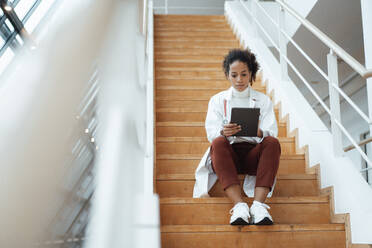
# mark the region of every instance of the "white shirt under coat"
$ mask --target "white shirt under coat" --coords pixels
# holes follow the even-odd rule
[[[242,142],[247,142],[255,144],[261,143],[265,136],[270,136],[277,137],[278,131],[273,105],[269,97],[261,93],[253,90],[250,86],[242,92],[237,91],[232,87],[213,96],[209,102],[205,125],[208,140],[211,142],[216,138],[221,135],[220,132],[223,128],[225,118],[228,123],[231,117],[231,107],[260,108],[259,127],[263,133],[263,137],[237,137],[233,136],[227,137],[231,144]],[[217,180],[217,176],[213,171],[211,164],[210,151],[209,147],[203,156],[195,173],[195,182],[193,194],[193,198],[209,197],[208,193]],[[244,180],[243,189],[246,195],[250,197],[254,197],[254,191],[256,179],[256,176],[246,175]],[[226,117],[224,111],[224,100],[226,100]],[[274,182],[271,192],[268,195],[269,198],[272,194],[275,184]]]

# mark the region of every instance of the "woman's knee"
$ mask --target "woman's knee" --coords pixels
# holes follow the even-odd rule
[[[228,141],[224,136],[220,136],[216,138],[212,141],[211,147],[212,146],[214,148],[225,146],[225,145],[230,143]]]
[[[281,148],[279,140],[277,138],[270,136],[266,136],[268,137],[265,137],[263,141],[261,142],[267,146],[274,147],[280,150]]]

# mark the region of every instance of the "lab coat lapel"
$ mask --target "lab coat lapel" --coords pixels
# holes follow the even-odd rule
[[[248,107],[250,108],[254,108],[256,104],[257,100],[257,98],[255,94],[254,95],[254,91],[251,90],[251,86],[249,86],[249,93],[248,98],[249,96],[249,102]]]

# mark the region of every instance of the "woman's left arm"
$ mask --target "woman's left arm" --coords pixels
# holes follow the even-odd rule
[[[259,126],[258,137],[262,138],[262,139],[267,136],[270,136],[277,137],[278,131],[277,123],[274,109],[273,105],[271,101],[268,97],[265,97],[263,106],[261,107],[261,111],[259,121]]]

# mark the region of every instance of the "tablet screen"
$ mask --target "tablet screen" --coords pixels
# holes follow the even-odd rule
[[[260,109],[258,108],[232,108],[231,116],[231,120],[230,123],[235,123],[241,126],[242,130],[235,134],[234,136],[242,136],[253,137],[257,137],[258,123],[259,118],[260,114]]]

